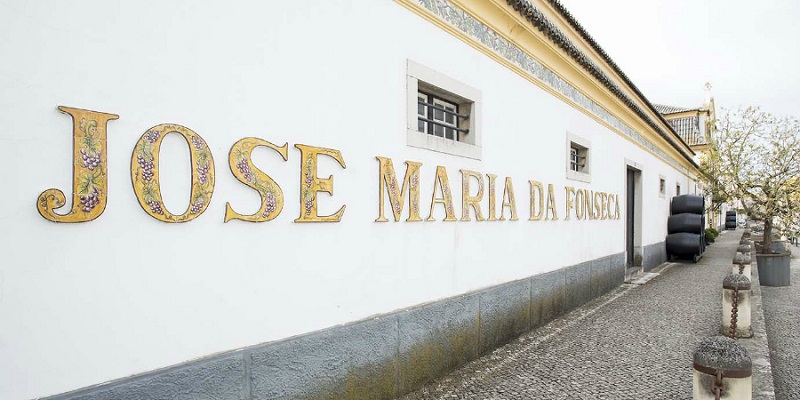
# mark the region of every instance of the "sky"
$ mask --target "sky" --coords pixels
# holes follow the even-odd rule
[[[649,100],[653,103],[690,107],[703,105],[705,82],[711,82],[717,112],[742,106],[759,105],[763,111],[800,118],[800,0],[763,0],[758,2],[737,0],[561,0],[561,2]]]

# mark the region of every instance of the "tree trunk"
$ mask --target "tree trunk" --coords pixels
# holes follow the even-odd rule
[[[773,243],[772,236],[772,217],[767,217],[764,221],[764,229],[763,236],[762,249],[761,254],[773,254],[772,243]]]

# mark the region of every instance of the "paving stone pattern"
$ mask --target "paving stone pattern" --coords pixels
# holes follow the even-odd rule
[[[800,399],[800,372],[797,368],[800,363],[800,261],[798,247],[792,247],[791,274],[791,287],[761,287],[771,360],[775,390],[775,396],[776,400],[795,399]]]
[[[673,263],[655,270],[660,275],[643,285],[625,285],[529,333],[488,355],[401,398],[405,400],[440,399],[687,399],[692,398],[692,355],[697,344],[706,337],[716,335],[720,326],[722,281],[731,270],[731,260],[741,235],[739,231],[722,234],[699,263]],[[794,341],[800,334],[795,317]],[[800,382],[792,384],[797,391]]]

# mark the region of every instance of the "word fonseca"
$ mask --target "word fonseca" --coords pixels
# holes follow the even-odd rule
[[[205,212],[213,195],[215,183],[215,166],[213,156],[204,139],[191,129],[175,124],[160,124],[145,131],[134,147],[130,170],[134,193],[145,213],[160,221],[173,223],[191,221]],[[66,107],[57,108],[73,118],[73,207],[67,214],[58,214],[54,211],[67,203],[64,193],[57,189],[46,189],[37,199],[38,212],[46,219],[56,222],[88,222],[101,216],[107,204],[108,173],[107,168],[107,121],[118,119],[118,115]],[[251,157],[252,151],[260,146],[272,149],[288,162],[288,142],[279,147],[263,139],[248,137],[234,143],[228,155],[228,163],[234,178],[259,193],[261,200],[260,208],[254,214],[239,214],[227,203],[223,221],[238,220],[253,222],[265,222],[276,218],[283,210],[284,194],[277,182],[253,164]],[[162,140],[168,133],[176,133],[182,136],[189,146],[192,166],[190,204],[186,211],[178,215],[171,213],[163,204],[159,175],[159,160]],[[460,169],[462,177],[461,221],[471,221],[470,209],[476,221],[504,221],[507,208],[510,221],[518,221],[513,183],[510,177],[505,177],[499,217],[497,216],[496,175],[487,174],[488,191],[482,173]],[[317,192],[333,193],[333,176],[324,179],[317,176],[317,160],[319,156],[332,157],[343,169],[347,167],[339,150],[295,144],[300,153],[300,214],[293,222],[339,222],[344,214],[346,205],[331,215],[321,216],[317,213]],[[375,157],[379,164],[379,215],[375,222],[387,222],[384,212],[385,199],[388,198],[395,222],[399,221],[408,197],[408,222],[420,221],[420,163],[407,161],[402,187],[398,183],[392,160],[384,157]],[[620,219],[618,195],[566,186],[565,219]],[[547,184],[547,192],[542,182],[530,181],[530,221],[559,220],[553,185]],[[457,221],[447,172],[444,166],[437,166],[433,181],[433,192],[426,221],[435,221],[434,212],[437,205],[441,205],[445,215],[444,221]],[[487,191],[489,218],[484,218],[481,203]]]

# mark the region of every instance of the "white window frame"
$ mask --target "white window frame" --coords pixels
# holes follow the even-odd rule
[[[413,147],[479,160],[482,158],[481,121],[481,92],[465,84],[413,61],[407,59],[407,145]],[[469,115],[467,119],[457,119],[458,128],[467,129],[467,133],[455,132],[454,140],[429,134],[426,127],[424,132],[418,131],[418,97],[421,92],[433,95],[458,106],[458,113],[462,115]]]
[[[592,158],[591,142],[584,138],[567,131],[566,138],[566,178],[570,180],[574,180],[587,183],[591,183],[591,156]],[[581,149],[584,153],[583,157],[585,158],[584,164],[579,171],[574,171],[572,168],[572,151],[573,147],[577,148],[580,153]]]
[[[428,128],[429,124],[423,122],[422,125],[422,130],[420,132],[419,128],[419,123],[420,121],[418,119],[417,126],[417,131],[422,133],[428,134]],[[417,101],[422,100],[427,101],[427,95],[423,93],[418,91],[417,94]],[[417,104],[417,116],[419,116],[419,107],[423,107],[423,112],[427,111],[427,107]],[[426,97],[423,100],[422,97]]]

